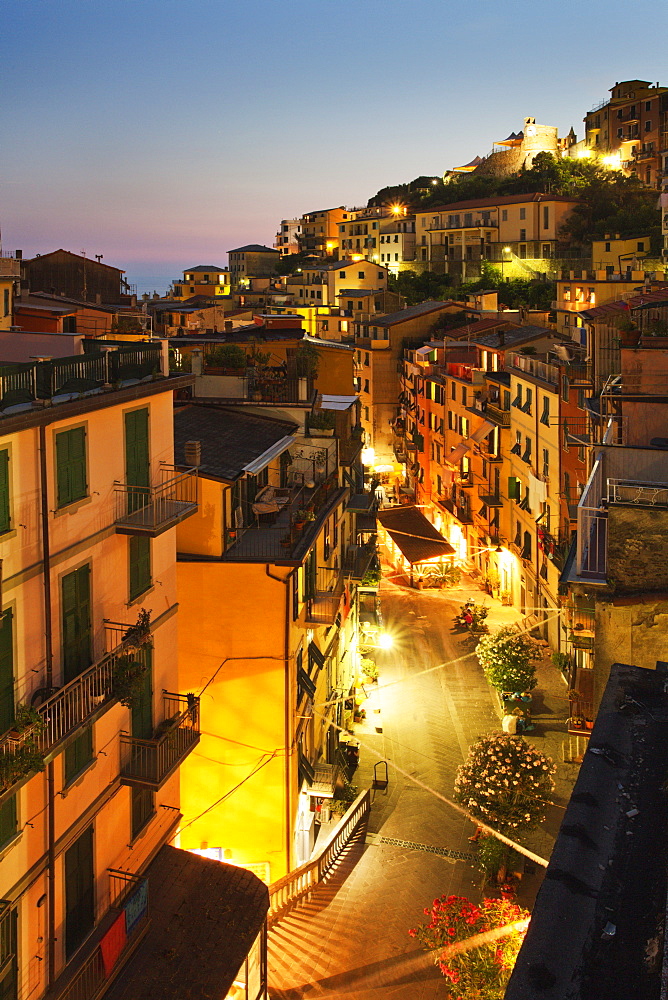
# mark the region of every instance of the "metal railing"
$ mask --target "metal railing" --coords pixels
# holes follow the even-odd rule
[[[0,792],[4,792],[20,779],[31,772],[25,759],[25,750],[29,749],[46,759],[52,756],[60,744],[79,727],[83,725],[106,703],[111,704],[114,698],[114,674],[120,658],[129,655],[132,643],[122,640],[113,650],[50,696],[36,709],[41,718],[41,725],[37,725],[18,733],[11,730],[0,737]],[[146,655],[145,650],[132,648],[133,659],[140,659]]]
[[[559,381],[559,372],[557,367],[527,356],[513,353],[509,357],[507,363],[507,367],[512,367],[550,384],[558,385]]]
[[[176,768],[200,740],[199,715],[199,698],[194,695],[182,695],[164,692],[164,720],[153,739],[139,739],[125,733],[120,733],[121,763],[121,779],[123,783],[145,786],[158,790]]]
[[[344,576],[341,570],[328,567],[317,567],[316,573],[315,590],[314,594],[306,599],[306,620],[310,622],[332,624],[339,609],[344,589]]]
[[[115,961],[114,966],[128,953],[139,933],[143,931],[148,922],[148,880],[130,873],[108,868],[109,882],[109,911],[126,912],[126,943]],[[57,989],[48,996],[58,1000],[95,1000],[102,996],[110,974],[114,970],[106,968],[100,941],[98,939],[91,953],[62,990]]]
[[[163,480],[159,485],[143,487],[116,482],[114,486],[115,500],[115,508],[114,519],[117,526],[130,533],[157,534],[196,512],[198,506],[197,495],[197,468],[190,468],[175,475],[176,467],[163,465],[160,470]]]
[[[616,479],[607,478],[607,503],[622,504],[628,504],[646,507],[668,507],[668,484]]]
[[[346,548],[344,563],[344,572],[353,579],[358,580],[362,580],[376,555],[377,549],[375,535],[374,538],[362,545],[350,545]]]
[[[370,811],[370,790],[366,789],[358,796],[336,826],[327,841],[312,859],[271,885],[269,889],[269,904],[268,923],[273,923],[280,919],[294,905],[311,894],[317,885],[325,880],[336,862],[350,841],[353,835]]]
[[[493,404],[488,402],[484,411],[486,416],[499,425],[503,427],[510,427],[511,419],[511,415],[509,410],[504,410]]]

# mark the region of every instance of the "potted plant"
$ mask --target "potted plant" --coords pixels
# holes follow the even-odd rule
[[[532,690],[537,684],[535,662],[540,656],[539,648],[530,636],[511,626],[505,626],[481,640],[476,648],[476,652],[484,673],[491,685],[502,693],[518,692],[521,696]]]
[[[44,769],[44,754],[39,745],[39,736],[45,729],[46,723],[41,714],[31,706],[20,704],[15,709],[13,725],[6,737],[6,752],[0,754],[0,787],[5,788],[31,772]]]
[[[146,609],[141,609],[138,614],[137,622],[126,630],[122,636],[122,640],[125,647],[128,651],[135,650],[140,650],[143,646],[153,646],[151,630],[151,611]]]
[[[333,411],[329,410],[320,410],[311,414],[308,418],[308,424],[309,432],[316,431],[316,436],[333,436],[335,427],[335,415]]]
[[[378,679],[378,673],[379,675],[378,667],[372,659],[364,656],[361,660],[361,669],[367,679],[372,683],[376,683]]]
[[[116,659],[112,673],[112,694],[120,703],[132,710],[138,706],[144,686],[144,678],[148,665],[142,658],[135,654],[139,651],[136,650],[120,654]]]
[[[295,356],[295,364],[297,377],[316,378],[318,374],[320,354],[315,345],[307,341],[302,341],[298,347]]]
[[[617,325],[620,335],[620,343],[621,347],[633,347],[637,346],[640,340],[641,333],[630,315],[621,319]]]

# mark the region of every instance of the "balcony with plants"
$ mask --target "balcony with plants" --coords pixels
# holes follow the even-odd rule
[[[12,727],[0,737],[0,803],[38,772],[60,752],[66,741],[85,726],[89,725],[118,702],[133,708],[147,667],[149,651],[153,644],[149,612],[141,611],[134,625],[105,622],[105,652],[88,668],[60,688],[39,687],[33,692],[30,703],[16,705]]]

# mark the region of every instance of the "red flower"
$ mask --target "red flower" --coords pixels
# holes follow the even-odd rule
[[[448,929],[448,933],[450,936],[454,936],[456,932],[455,929],[456,928],[451,927],[449,928]]]

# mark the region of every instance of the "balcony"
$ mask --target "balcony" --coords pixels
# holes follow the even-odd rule
[[[306,601],[306,621],[310,623],[330,625],[334,623],[341,604],[341,599],[343,595],[345,579],[343,574],[339,569],[327,567],[317,567],[314,592]]]
[[[595,633],[595,612],[593,608],[584,608],[575,604],[571,604],[566,607],[565,622],[567,629],[567,639],[575,648],[586,649],[593,648]]]
[[[442,500],[438,500],[438,504],[446,510],[462,524],[472,524],[473,522],[470,507],[459,505],[449,497]]]
[[[114,675],[119,657],[126,656],[131,649],[135,659],[143,655],[141,649],[137,651],[130,641],[122,637],[131,626],[106,626],[107,644],[113,648],[94,664],[61,688],[56,690],[39,705],[35,704],[37,691],[31,700],[42,718],[42,729],[29,729],[19,733],[11,730],[0,737],[0,803],[36,772],[28,766],[26,750],[35,752],[36,757],[47,763],[58,754],[67,738],[108,710],[115,701],[113,692]]]
[[[551,385],[559,385],[559,371],[557,367],[533,358],[519,354],[510,354],[507,360],[507,367],[513,368]]]
[[[358,581],[362,580],[372,565],[376,555],[376,541],[375,536],[368,542],[361,545],[349,545],[346,550],[344,562],[344,573],[352,579]]]
[[[303,485],[297,482],[281,491],[280,503],[275,511],[268,514],[258,513],[252,508],[258,504],[246,503],[235,511],[235,519],[232,530],[228,532],[228,545],[222,558],[226,562],[249,562],[262,561],[272,563],[280,563],[300,561],[314,542],[328,516],[347,499],[350,490],[338,486],[336,474],[328,474],[328,469],[321,470],[316,464],[312,471],[304,474],[302,480],[312,485]]]
[[[339,460],[342,465],[350,466],[354,464],[358,458],[363,448],[363,437],[361,432],[352,434],[350,437],[346,437],[339,439]]]
[[[511,415],[509,410],[504,410],[495,405],[488,402],[485,411],[485,416],[494,422],[499,426],[504,427],[510,427],[511,419]]]
[[[164,707],[164,721],[159,725],[153,738],[149,740],[138,739],[125,733],[120,735],[121,759],[121,784],[158,791],[200,741],[199,714],[199,698],[194,695],[184,696],[165,692],[163,701]]]
[[[156,537],[196,512],[198,508],[197,491],[197,470],[193,468],[180,472],[176,472],[176,467],[162,465],[161,470],[162,481],[159,485],[150,487],[133,486],[116,482],[115,487],[115,513],[114,517],[117,533]]]
[[[120,870],[108,869],[109,889],[106,913],[80,952],[56,981],[46,995],[44,1000],[95,1000],[102,996],[115,974],[116,967],[123,965],[134,951],[138,942],[149,928],[149,894],[148,879]],[[117,921],[124,914],[125,938],[119,952],[115,946],[118,939]]]

